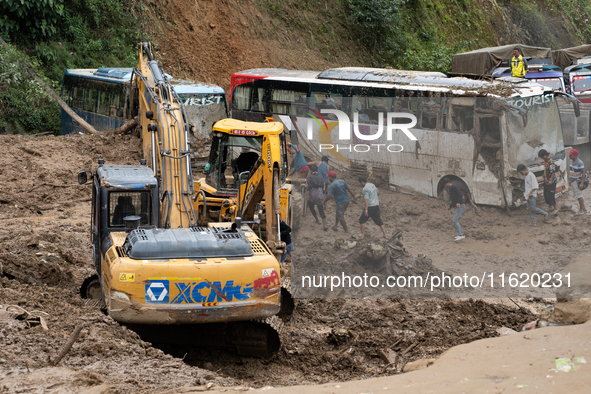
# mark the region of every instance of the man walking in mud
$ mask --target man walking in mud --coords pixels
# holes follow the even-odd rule
[[[345,233],[348,233],[348,228],[344,216],[346,210],[350,201],[347,193],[349,193],[355,203],[357,203],[356,197],[353,195],[347,182],[341,179],[337,179],[337,175],[334,171],[330,171],[328,174],[329,181],[331,182],[327,195],[324,200],[323,205],[324,207],[331,198],[334,198],[336,206],[335,219],[335,224],[332,228],[333,231],[338,231],[338,224],[341,224]]]
[[[329,157],[325,155],[321,157],[321,161],[317,161],[306,163],[309,167],[313,166],[317,166],[317,171],[324,181],[325,185],[328,186],[329,182],[328,178],[329,168]]]
[[[444,178],[443,181],[445,188],[449,189],[450,196],[451,202],[448,210],[454,209],[454,213],[452,221],[456,229],[458,234],[455,238],[455,242],[464,239],[465,237],[459,221],[465,209],[463,194],[459,188],[453,184],[449,178]]]
[[[364,235],[365,231],[365,223],[371,218],[376,225],[379,226],[383,234],[384,238],[387,238],[384,224],[381,218],[378,195],[377,194],[377,187],[373,184],[368,182],[367,176],[361,176],[357,179],[363,188],[362,190],[364,197],[365,204],[361,215],[359,219],[361,235]]]
[[[529,171],[524,164],[520,164],[516,167],[518,172],[525,177],[524,182],[525,189],[524,192],[524,197],[526,198],[528,211],[530,212],[531,222],[530,226],[535,227],[537,226],[535,214],[537,213],[545,216],[545,220],[547,220],[550,214],[546,212],[537,207],[536,206],[537,190],[539,186],[536,178],[533,172]]]
[[[572,188],[573,192],[573,195],[577,200],[579,204],[579,210],[576,215],[586,214],[587,212],[584,202],[582,191],[586,188],[585,183],[588,185],[589,181],[587,177],[585,172],[584,163],[578,157],[579,152],[575,149],[573,149],[568,153],[570,160],[570,171],[569,184]]]
[[[326,187],[326,185],[321,175],[317,172],[317,168],[313,165],[309,165],[312,173],[306,180],[306,185],[309,197],[308,204],[310,210],[317,224],[321,223],[319,222],[315,207],[317,207],[319,216],[322,220],[323,228],[324,232],[328,230],[323,204],[324,200],[324,194]]]
[[[558,168],[553,160],[549,157],[549,153],[544,149],[542,149],[538,152],[538,156],[544,160],[544,199],[546,203],[549,207],[549,212],[551,216],[557,213],[555,196],[556,190],[557,178],[556,173]]]

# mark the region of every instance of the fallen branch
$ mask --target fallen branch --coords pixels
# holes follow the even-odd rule
[[[418,345],[418,342],[415,342],[412,344],[404,350],[401,354],[403,356],[411,350],[417,345]]]
[[[394,343],[394,344],[390,346],[393,350],[394,349],[396,345],[397,346],[400,342],[402,342],[404,338],[403,337],[399,339]]]
[[[44,90],[50,95],[53,100],[57,102],[60,106],[65,111],[79,124],[90,134],[97,134],[98,132],[89,124],[85,121],[79,116],[56,94],[54,90],[50,87],[26,64],[25,65],[27,70],[30,75],[34,79],[43,86]],[[0,43],[8,50],[10,50],[10,46],[0,37]]]
[[[66,355],[78,338],[82,329],[86,327],[86,323],[79,323],[68,339],[68,340],[62,347],[56,358],[49,360],[49,366],[56,366],[63,358]]]
[[[139,125],[138,119],[136,116],[135,118],[128,121],[118,128],[113,130],[115,134],[124,134],[138,125]]]
[[[514,303],[522,312],[527,313],[527,311],[521,306],[515,302],[512,298],[508,297],[508,299]]]

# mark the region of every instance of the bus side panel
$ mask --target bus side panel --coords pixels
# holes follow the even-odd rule
[[[112,118],[108,116],[101,115],[78,109],[71,108],[75,113],[88,123],[94,127],[97,131],[113,129],[117,128],[124,124],[125,119],[117,118]],[[62,109],[61,110],[61,134],[64,135],[72,133],[83,133],[85,132],[84,128],[77,123],[73,118]]]
[[[433,180],[433,186],[436,190],[439,182],[443,177],[452,175],[462,179],[470,190],[474,189],[471,181],[474,163],[474,158],[475,142],[472,134],[468,132],[458,132],[440,131],[437,149],[437,159],[435,167],[436,179]]]
[[[503,206],[504,202],[502,194],[500,193],[499,180],[489,168],[486,164],[482,170],[482,166],[477,166],[472,177],[472,184],[468,184],[474,201],[479,204],[498,206]],[[478,162],[481,163],[485,161],[479,156]],[[511,197],[507,196],[508,200]]]
[[[411,129],[412,134],[418,139],[416,141],[412,140],[403,133],[399,131],[395,131],[393,135],[392,143],[401,145],[404,149],[400,152],[395,152],[383,154],[379,156],[383,160],[385,156],[390,163],[390,184],[393,186],[403,186],[403,189],[410,189],[431,196],[436,196],[437,180],[433,185],[433,178],[437,167],[438,136],[439,132],[434,130],[415,129]],[[390,141],[385,141],[387,145]]]

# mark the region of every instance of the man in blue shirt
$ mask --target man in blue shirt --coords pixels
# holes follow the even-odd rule
[[[570,169],[569,184],[572,188],[573,192],[573,196],[578,200],[579,204],[579,210],[575,215],[586,214],[586,209],[582,193],[585,188],[585,182],[587,179],[587,186],[588,184],[588,180],[585,172],[584,163],[578,157],[579,152],[575,149],[573,149],[569,151],[570,165]]]
[[[321,161],[316,161],[307,163],[308,166],[313,166],[311,165],[317,166],[317,171],[319,175],[321,175],[324,181],[325,185],[328,185],[329,183],[328,175],[329,171],[329,166],[328,164],[329,160],[328,156],[324,155],[326,156],[322,156]]]
[[[365,231],[365,223],[371,218],[375,224],[379,226],[385,239],[387,237],[384,224],[381,218],[377,188],[374,184],[368,182],[368,178],[365,176],[360,176],[358,180],[362,187],[363,186],[362,192],[364,197],[365,203],[364,209],[359,219],[361,235],[364,235]]]
[[[339,179],[334,171],[329,171],[328,176],[331,183],[327,195],[324,200],[323,207],[332,198],[334,198],[336,206],[335,226],[332,227],[333,231],[338,231],[338,225],[340,222],[346,234],[348,232],[348,228],[344,218],[344,215],[350,200],[347,194],[348,192],[356,204],[357,202],[356,198],[351,191],[346,181]]]
[[[289,148],[290,152],[293,157],[292,165],[292,169],[289,175],[292,175],[297,172],[299,177],[307,178],[309,170],[309,168],[301,150],[295,145],[289,143]]]

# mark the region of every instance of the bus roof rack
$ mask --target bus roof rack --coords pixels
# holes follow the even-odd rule
[[[391,69],[347,67],[326,70],[318,74],[318,79],[330,79],[335,80],[356,81],[380,83],[421,85],[443,87],[474,88],[482,87],[492,82],[463,78],[449,78],[446,74],[439,72],[404,70]]]
[[[324,79],[346,80],[357,81],[380,82],[399,82],[414,79],[428,78],[432,79],[437,78],[446,78],[445,74],[438,72],[412,71],[392,69],[376,68],[350,67],[344,67],[342,68],[337,68],[329,69],[319,73],[317,79]]]

